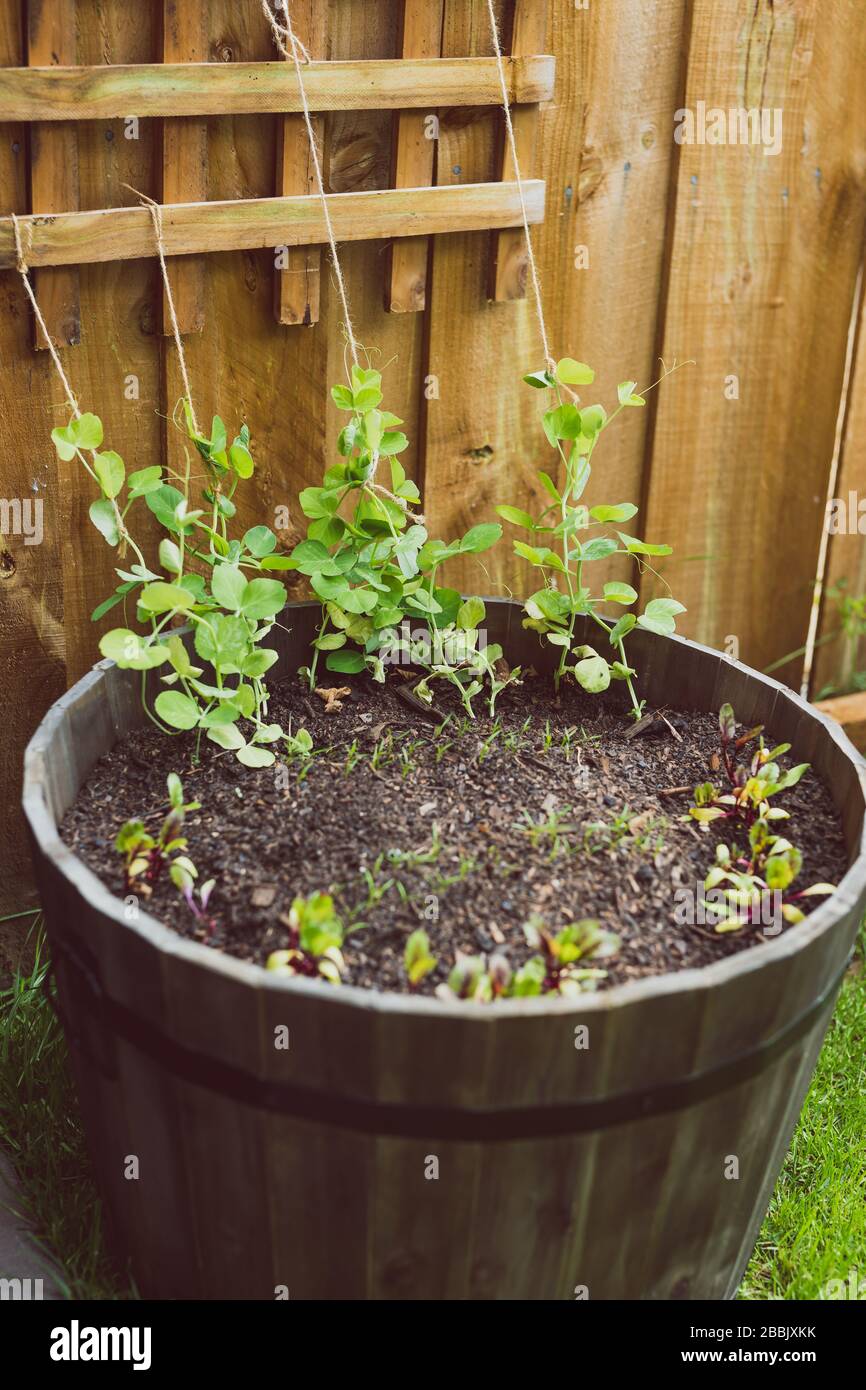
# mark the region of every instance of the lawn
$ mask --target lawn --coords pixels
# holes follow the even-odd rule
[[[866,1279],[866,1039],[866,973],[864,969],[864,935],[845,980],[806,1104],[739,1295],[752,1300],[823,1298],[829,1280]],[[69,1104],[71,1081],[64,1038],[43,990],[47,966],[39,919],[34,915],[35,960],[31,972],[0,993],[0,1143],[9,1156],[21,1182],[18,1209],[31,1223],[37,1245],[52,1259],[62,1291],[74,1298],[120,1298],[134,1296],[130,1283],[113,1269],[103,1247],[99,1209],[77,1113]]]

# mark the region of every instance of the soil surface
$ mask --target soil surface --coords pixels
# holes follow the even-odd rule
[[[140,817],[155,834],[166,811],[166,775],[179,773],[187,799],[201,801],[201,809],[188,815],[184,832],[201,881],[217,880],[208,908],[212,926],[202,926],[165,875],[156,883],[146,908],[174,930],[243,959],[264,964],[269,954],[290,944],[284,917],[294,896],[329,890],[349,931],[344,948],[346,983],[406,992],[403,945],[410,930],[424,926],[439,964],[418,989],[429,994],[446,979],[456,955],[502,952],[515,968],[534,953],[524,941],[523,924],[535,912],[552,931],[582,917],[594,917],[621,938],[619,953],[598,963],[608,971],[600,989],[634,978],[703,965],[764,940],[759,924],[720,935],[710,926],[677,921],[677,889],[699,896],[723,833],[703,832],[686,817],[695,783],[725,778],[717,770],[718,722],[714,715],[666,710],[644,731],[626,738],[632,725],[607,697],[591,697],[572,685],[554,700],[549,679],[530,675],[500,695],[495,726],[477,701],[477,719],[469,722],[449,689],[435,686],[436,713],[412,707],[401,671],[392,671],[384,688],[364,678],[337,678],[352,689],[339,710],[326,715],[324,701],[292,682],[274,688],[269,715],[286,729],[306,728],[314,739],[315,757],[251,770],[205,739],[196,766],[192,733],[169,738],[153,728],[137,731],[101,759],[62,823],[62,837],[114,893],[122,895],[125,881],[114,839],[124,820]],[[775,800],[793,815],[781,828],[803,851],[803,868],[793,888],[840,880],[848,864],[840,823],[827,789],[812,772]],[[782,765],[798,761],[795,747]]]

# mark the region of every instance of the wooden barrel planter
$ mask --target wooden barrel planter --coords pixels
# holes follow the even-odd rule
[[[97,759],[141,719],[137,675],[103,662],[52,707],[27,750],[24,804],[88,1140],[114,1241],[144,1296],[170,1298],[425,1299],[730,1298],[738,1286],[796,1122],[864,907],[866,766],[837,727],[787,689],[702,646],[640,632],[630,638],[649,703],[713,710],[729,700],[744,723],[763,722],[826,779],[843,819],[851,865],[836,894],[784,935],[706,967],[634,982],[577,999],[509,1000],[487,1007],[284,979],[178,936],[145,913],[133,914],[61,843],[56,826]],[[521,629],[518,605],[492,602],[487,627],[513,660],[540,661],[537,639]],[[287,613],[277,677],[301,665],[317,608],[298,604]]]

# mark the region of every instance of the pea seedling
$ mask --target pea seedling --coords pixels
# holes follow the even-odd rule
[[[436,585],[437,571],[446,560],[459,555],[478,554],[490,548],[503,534],[498,522],[472,527],[460,540],[449,543],[430,541],[423,517],[411,510],[421,501],[417,487],[408,477],[397,456],[409,446],[400,418],[380,408],[383,399],[381,372],[355,365],[349,383],[332,387],[333,402],[351,416],[339,435],[337,447],[343,461],[326,469],[321,486],[303,489],[299,504],[309,521],[306,538],[297,545],[283,566],[306,575],[322,604],[322,618],[310,666],[301,672],[314,690],[320,653],[324,653],[327,670],[349,674],[368,670],[375,680],[383,682],[385,661],[399,659],[401,640],[396,633],[405,618],[426,621],[433,631],[455,625],[462,598],[457,591]],[[389,486],[380,480],[379,468],[387,466]]]
[[[278,653],[262,646],[287,598],[284,585],[264,573],[281,567],[276,535],[264,525],[248,529],[240,539],[229,539],[229,524],[237,512],[232,498],[239,480],[249,478],[255,469],[245,425],[230,445],[224,423],[215,415],[208,438],[195,429],[188,400],[182,402],[187,433],[204,469],[203,506],[193,503],[189,453],[183,475],[156,465],[128,474],[123,459],[113,450],[103,448],[103,424],[96,415],[86,413],[51,432],[56,451],[65,462],[77,458],[100,488],[100,497],[90,505],[89,517],[122,562],[115,570],[121,581],[112,595],[95,609],[91,617],[96,622],[117,605],[135,599],[137,620],[145,633],[126,627],[112,629],[99,640],[100,652],[122,668],[145,672],[166,667],[152,712],[144,701],[146,714],[166,732],[197,730],[196,758],[202,733],[248,767],[270,766],[276,760],[268,747],[283,735],[279,726],[266,722],[268,699],[263,679]],[[166,533],[158,545],[158,573],[146,561],[129,528],[131,508],[141,499]],[[180,636],[171,630],[178,619],[192,627],[194,654],[213,667],[213,681],[206,681]],[[253,734],[247,739],[237,726],[241,717],[252,722]],[[126,569],[123,564],[130,549],[136,559]]]
[[[499,505],[496,510],[504,520],[529,532],[536,544],[514,541],[514,552],[542,573],[545,584],[525,601],[524,627],[538,632],[561,652],[554,679],[556,688],[567,673],[588,693],[601,693],[616,679],[626,683],[635,720],[641,717],[645,702],[637,699],[632,679],[636,673],[626,658],[624,639],[636,625],[666,636],[675,630],[675,617],[686,610],[674,597],[653,598],[639,615],[626,611],[616,620],[603,616],[598,606],[613,604],[627,610],[638,602],[638,593],[628,582],[605,582],[601,595],[594,596],[587,582],[587,565],[619,554],[633,557],[642,569],[650,559],[671,554],[669,545],[653,544],[616,530],[617,539],[601,534],[582,540],[580,533],[596,526],[627,524],[639,509],[630,502],[596,505],[589,509],[579,503],[589,481],[593,456],[601,435],[623,410],[645,406],[645,394],[637,393],[637,382],[625,381],[618,386],[618,407],[609,415],[599,403],[580,410],[572,388],[593,383],[594,369],[571,358],[562,358],[551,371],[532,372],[523,379],[534,388],[551,392],[556,402],[542,414],[543,429],[561,467],[561,482],[542,469],[537,475],[551,502],[538,519],[513,505]],[[589,645],[574,642],[577,617],[587,616],[599,627],[616,655],[612,660]],[[664,371],[654,387],[679,368],[677,363]]]

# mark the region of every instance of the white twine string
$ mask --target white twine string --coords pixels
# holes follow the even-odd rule
[[[23,250],[20,226],[17,216],[13,212],[11,216],[16,252],[16,267],[20,274],[39,326],[66,394],[67,400],[75,418],[82,417],[79,405],[64,371],[61,361],[48,329],[29,279],[29,271]]]
[[[153,224],[164,289],[184,387],[185,397],[189,405],[191,422],[197,435],[199,431],[192,396],[186,360],[165,258],[162,218],[162,208],[155,201],[127,184],[122,184],[139,199],[141,203],[150,213]]]
[[[538,323],[547,367],[552,370],[556,364],[551,354],[543,309],[540,280],[534,253],[510,105],[498,24],[492,0],[487,0],[487,4],[491,33],[497,64],[507,133],[522,212],[523,228],[526,240],[527,254],[534,294]]]
[[[357,344],[350,315],[347,292],[324,186],[322,168],[301,68],[301,56],[307,64],[311,61],[306,49],[293,31],[288,0],[275,0],[285,16],[285,25],[280,24],[267,0],[262,0],[262,8],[267,18],[276,44],[285,59],[293,61],[297,77],[303,112],[330,249],[330,253],[341,303],[348,342],[354,364],[360,366]]]

